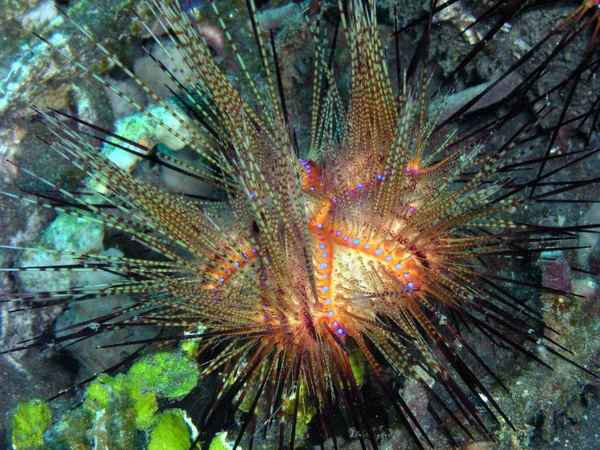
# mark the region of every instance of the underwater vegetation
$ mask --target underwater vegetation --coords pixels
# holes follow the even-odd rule
[[[94,111],[95,101],[81,89],[71,92],[76,109],[34,102],[40,148],[54,151],[71,168],[59,178],[52,167],[36,170],[7,151],[7,179],[23,177],[18,189],[3,189],[4,198],[57,215],[33,244],[25,236],[3,243],[11,258],[2,263],[13,284],[4,301],[13,312],[3,316],[3,334],[11,318],[50,310],[45,326],[3,350],[6,359],[33,352],[72,352],[80,376],[48,403],[25,395],[10,417],[10,441],[14,448],[494,448],[562,445],[552,403],[566,405],[574,395],[597,400],[598,308],[598,114],[600,110],[597,2],[484,1],[470,9],[467,1],[432,2],[408,16],[400,2],[349,1],[266,4],[259,12],[254,2],[190,2],[153,0],[134,5],[135,29],[146,40],[147,52],[130,63],[121,45],[87,28],[79,17],[81,5],[70,5],[56,16],[72,29],[81,51],[68,47],[65,39],[40,33],[41,44],[120,105],[119,119],[106,125]],[[525,36],[514,29],[522,16],[555,13],[557,19]],[[444,46],[438,39],[442,22],[450,21],[452,44]],[[501,54],[494,42],[518,43]]]

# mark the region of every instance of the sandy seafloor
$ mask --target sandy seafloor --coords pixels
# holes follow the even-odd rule
[[[124,81],[110,65],[97,62],[98,52],[57,14],[51,1],[30,0],[20,1],[7,0],[0,16],[0,186],[6,192],[36,191],[47,189],[6,161],[11,160],[53,183],[72,189],[78,185],[78,174],[36,137],[49,135],[43,124],[29,107],[28,102],[65,110],[79,117],[111,128],[116,116],[125,112],[113,108],[106,92],[65,59],[49,50],[31,33],[36,32],[52,40],[102,75]],[[489,448],[574,449],[600,449],[600,385],[563,362],[554,360],[552,372],[511,353],[484,346],[479,350],[484,359],[497,361],[496,368],[511,389],[510,395],[494,389],[503,408],[514,420],[517,431],[512,432],[505,428],[497,432],[498,444]],[[65,350],[53,348],[4,355],[0,360],[0,414],[5,415],[17,402],[36,397],[47,398],[75,382],[79,365]],[[501,32],[488,51],[480,54],[459,79],[457,91],[488,80],[506,68],[521,54],[577,6],[578,1],[563,1],[525,11],[510,21],[512,29]],[[143,55],[142,45],[152,45],[128,8],[137,4],[132,0],[102,1],[71,0],[59,2],[78,22],[91,30],[130,66]],[[281,43],[280,57],[286,69],[284,76],[292,116],[296,120],[301,142],[305,142],[310,98],[310,47],[297,44],[307,37],[292,21],[273,15],[273,24]],[[560,326],[576,360],[599,373],[598,358],[600,348],[597,295],[585,304],[585,312],[576,304],[563,308],[532,301],[555,326]],[[53,211],[0,196],[0,244],[32,246],[54,215]],[[434,25],[431,48],[435,83],[469,51],[468,39],[456,33],[463,20],[482,11],[487,2],[461,1],[463,17]],[[21,338],[50,332],[62,308],[8,314],[9,304],[1,304],[0,348],[13,348]],[[515,212],[513,218],[539,224],[545,219],[555,223],[600,223],[598,206],[548,204],[543,206]],[[245,18],[245,1],[217,2],[234,23],[243,51],[253,47]],[[574,43],[575,49],[551,63],[548,86],[552,86],[552,78],[560,79],[577,65],[589,33]],[[600,252],[595,237],[585,242],[593,248],[579,253],[566,253],[569,263],[597,273],[600,268]],[[597,74],[583,81],[573,102],[572,115],[587,111],[598,87]],[[598,175],[600,160],[596,155],[583,165],[577,165],[562,174],[566,177],[591,178]],[[403,24],[422,14],[421,2],[405,0],[396,2]],[[567,129],[558,151],[580,148],[587,130]],[[19,286],[18,280],[9,273],[0,273],[0,293],[7,299]],[[396,441],[393,431],[382,433],[382,448],[411,448],[409,443]],[[380,15],[384,31],[391,31],[389,3],[382,1]],[[594,184],[575,194],[575,198],[599,198],[600,188]],[[1,252],[0,266],[10,267],[16,263],[18,253]],[[408,54],[417,33],[416,28],[402,37]],[[236,69],[226,44],[221,58],[224,66]],[[275,11],[287,2],[272,1],[263,3],[261,9]],[[476,121],[498,112],[491,108],[466,119]],[[598,277],[572,272],[571,277],[585,281],[598,281]],[[548,100],[558,109],[566,96],[566,91]],[[8,445],[3,427],[0,431],[0,449]],[[599,145],[598,131],[591,134],[590,147]],[[549,127],[551,123],[542,121],[540,127]],[[150,17],[142,7],[141,17]],[[355,448],[351,441],[346,448]]]

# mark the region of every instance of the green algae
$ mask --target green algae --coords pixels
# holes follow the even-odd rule
[[[172,399],[180,398],[186,395],[196,386],[199,374],[199,369],[197,363],[188,357],[185,353],[177,352],[172,353],[166,352],[160,352],[144,358],[133,365],[129,371],[128,375],[132,381],[141,382],[145,389],[152,390],[157,396]]]
[[[225,431],[217,434],[212,440],[209,447],[209,450],[233,450],[233,445],[227,439],[227,434],[229,434]]]
[[[12,449],[19,450],[23,449],[32,450],[42,449],[46,448],[44,444],[43,435],[51,424],[52,414],[48,405],[37,398],[26,403],[22,403],[17,406],[11,421],[12,428],[11,437]]]
[[[161,414],[155,426],[150,433],[148,444],[148,450],[189,450],[192,444],[193,432],[196,430],[191,430],[186,420],[186,415],[185,411],[177,409],[169,409]],[[200,450],[200,446],[196,445],[194,448]]]
[[[159,399],[177,399],[186,395],[196,386],[199,375],[198,365],[186,352],[176,351],[150,354],[136,362],[127,373],[114,376],[101,373],[85,390],[83,404],[63,413],[43,439],[42,432],[50,426],[50,418],[43,422],[39,433],[39,448],[68,449],[86,449],[92,446],[98,448],[117,448],[125,450],[140,448],[165,449],[188,449],[197,432],[183,411],[179,410],[168,410],[160,414]],[[33,414],[26,403],[18,407],[24,411],[19,417]],[[41,421],[31,419],[30,423],[38,423]]]

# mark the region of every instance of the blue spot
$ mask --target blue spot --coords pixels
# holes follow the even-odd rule
[[[314,191],[315,189],[315,187],[310,187],[309,189],[310,191]]]
[[[350,240],[349,239],[349,237],[348,236],[344,236],[343,240],[346,241]]]
[[[328,277],[327,273],[326,275],[325,273],[322,277],[323,279],[327,279]]]
[[[403,276],[405,279],[409,278],[409,273],[405,272],[403,275]]]
[[[253,254],[256,254],[257,253],[257,249],[256,248],[252,248],[252,250],[251,250]]]
[[[328,292],[329,288],[330,287],[324,286],[322,289],[323,292]]]
[[[328,257],[328,253],[322,253],[322,255],[320,255],[324,258],[327,258]]]
[[[342,328],[340,328],[337,330],[339,334],[343,334],[344,333]]]
[[[401,263],[397,263],[399,264],[396,264],[395,268],[399,270],[402,268],[402,264]]]
[[[318,224],[317,227],[317,228],[322,229],[323,225],[322,224]]]
[[[325,244],[321,244],[320,243],[319,248],[322,249],[326,248],[326,245]]]
[[[331,303],[331,299],[330,298],[326,298],[325,300],[325,304],[328,305]]]
[[[412,282],[408,282],[407,286],[408,286],[409,289],[413,289],[414,287],[414,283]]]
[[[336,236],[340,236],[342,234],[341,231],[337,231],[336,234]]]
[[[219,283],[224,283],[225,281],[226,280],[222,277],[218,279]]]
[[[390,256],[388,256],[385,258],[387,262],[392,261],[392,257]]]
[[[334,321],[332,325],[335,327],[338,327],[338,322],[336,321]]]
[[[353,243],[354,245],[358,245],[360,243],[360,239],[356,238],[357,239],[354,239]]]
[[[327,263],[322,263],[320,264],[321,268],[325,269],[326,267],[327,269]]]
[[[329,311],[328,314],[329,317],[333,317],[334,313],[333,311]]]
[[[376,177],[378,180],[382,180],[383,178],[384,177],[380,174],[377,174]]]
[[[239,267],[240,263],[236,261],[236,262],[233,263],[234,266]]]
[[[242,256],[246,259],[250,258],[249,257],[245,252],[242,252]]]
[[[362,184],[358,184],[357,186],[360,190],[361,189],[364,187],[364,184],[360,183]]]
[[[365,244],[364,247],[364,249],[369,249],[370,247],[370,245],[369,244]]]
[[[375,252],[376,255],[380,255],[382,253],[382,249],[378,248],[377,248]]]

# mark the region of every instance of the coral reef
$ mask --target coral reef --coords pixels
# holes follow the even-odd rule
[[[23,448],[23,436],[30,436],[36,448],[136,448],[142,445],[154,450],[188,448],[198,435],[187,410],[169,407],[196,387],[199,369],[193,359],[201,346],[196,339],[183,340],[182,350],[163,351],[136,361],[125,374],[101,375],[86,387],[81,406],[64,401],[50,428],[50,408],[36,399],[19,405],[12,417],[10,438],[14,448]],[[207,161],[195,155],[186,160],[184,143],[199,132],[179,101],[170,98],[168,106],[147,105],[148,98],[129,81],[113,80],[145,107],[146,114],[137,113],[128,102],[118,104],[122,99],[78,79],[76,65],[64,65],[64,60],[42,43],[19,34],[11,42],[28,44],[7,47],[0,61],[12,61],[8,71],[0,72],[0,137],[0,157],[21,162],[42,154],[42,146],[29,145],[41,128],[30,120],[27,100],[67,111],[80,121],[109,124],[113,132],[142,146],[155,149],[158,153],[198,168]],[[593,407],[594,391],[571,364],[560,360],[552,363],[553,371],[514,355],[501,362],[496,348],[480,342],[478,352],[513,389],[509,394],[494,386],[492,393],[514,420],[515,430],[503,423],[495,434],[501,449],[584,447],[578,443],[593,438],[589,429],[578,438],[574,424],[595,423],[600,415]],[[544,287],[575,295],[544,294],[535,306],[553,332],[588,367],[598,367],[598,276],[571,269],[575,259],[583,270],[596,272],[599,266],[597,233],[580,233],[580,244],[590,249],[542,252],[536,268],[527,267],[528,274],[538,270]],[[301,96],[310,78],[312,51],[302,44],[311,38],[300,5],[270,1],[258,17],[274,31],[283,75],[283,90],[295,93],[288,98],[289,112],[298,126],[300,147],[310,139],[300,129],[309,127],[306,96]],[[456,84],[460,92],[445,103],[457,102],[440,117],[445,119],[494,81],[497,67],[514,60],[547,32],[548,27],[530,25],[558,23],[570,10],[560,5],[545,11],[534,9],[514,18],[512,33],[502,32],[490,54],[482,53]],[[62,214],[49,224],[38,241],[27,234],[23,216],[37,217],[40,205],[33,205],[33,213],[9,213],[15,223],[4,229],[27,236],[19,245],[44,247],[62,252],[92,253],[113,262],[124,256],[122,250],[105,249],[107,237],[100,223]],[[149,35],[135,17],[121,13],[131,2],[125,1],[97,7],[102,11],[91,23],[84,17],[88,2],[79,2],[67,10],[83,26],[102,30],[100,44],[107,45],[145,81],[156,75],[143,76],[153,60],[141,52],[141,41]],[[96,62],[97,53],[79,42],[48,2],[17,2],[5,24],[18,23],[25,30],[34,29],[69,55],[84,55],[81,62],[106,78],[114,73],[114,64]],[[450,22],[433,29],[432,52],[440,67],[433,78],[447,76],[481,35],[474,30],[465,41],[453,44],[456,26],[462,31],[473,19],[470,2],[456,2]],[[80,364],[80,379],[113,366],[117,361],[135,353],[142,344],[101,350],[103,356],[95,362],[96,347],[128,340],[152,340],[159,330],[133,331],[126,329],[97,341],[89,339],[68,346]],[[129,296],[105,296],[100,307],[85,301],[76,302],[57,320],[61,307],[44,319],[40,329],[59,334],[71,328],[76,332],[101,326],[97,321],[78,328],[83,321],[127,308],[134,300]],[[70,290],[74,285],[103,286],[114,283],[118,275],[100,270],[91,276],[87,271],[58,277],[55,272],[28,272],[17,281],[29,292]],[[436,382],[418,369],[412,380],[408,376],[398,388],[419,422],[426,422],[427,409],[432,405],[425,389]],[[307,385],[302,382],[291,395],[282,396],[285,412],[297,410],[296,443],[302,442],[318,410],[310,400]],[[241,11],[244,2],[223,2],[222,9],[230,12],[241,53],[249,53],[248,72],[260,73],[261,63],[249,34],[252,28]],[[139,156],[130,154],[105,141],[103,150],[110,160],[140,179],[153,168]],[[30,266],[73,265],[76,260],[57,253],[26,252],[17,260],[2,259],[0,266],[15,265]],[[547,205],[533,213],[525,207],[514,211],[511,220],[536,223],[544,211],[554,224],[570,214],[564,205]],[[508,96],[507,88],[520,84],[527,67],[498,90],[498,96],[471,109],[474,121]],[[350,370],[358,387],[374,382],[364,358],[355,350],[349,354]],[[235,86],[244,76],[226,41],[217,56]],[[382,448],[406,448],[407,434],[393,425],[379,436]],[[592,80],[585,79],[571,109],[575,115],[590,110]],[[579,129],[570,131],[566,142],[553,148],[553,154],[567,153],[591,127],[590,120]],[[38,172],[43,179],[69,179],[69,169],[56,170],[46,161]],[[72,186],[85,184],[104,196],[113,188],[98,181],[81,180],[73,174]],[[16,166],[0,161],[0,176],[6,184],[19,179]],[[403,25],[425,11],[414,2],[404,2]],[[225,430],[211,439],[210,450],[232,449]],[[540,118],[540,126],[551,131],[561,106],[559,98],[552,112]],[[253,412],[254,396],[261,392],[254,387],[245,393],[240,410]],[[597,206],[591,206],[580,224],[597,223]],[[571,61],[560,61],[549,70],[564,73],[574,69]],[[202,197],[218,197],[208,184],[190,193]],[[337,441],[359,448],[360,440],[351,434]],[[581,177],[594,173],[598,158],[581,169]],[[536,355],[547,362],[548,352],[540,340]],[[536,85],[530,96],[543,94],[553,82],[548,85]],[[0,285],[5,292],[13,290],[12,280],[5,278]],[[475,442],[466,448],[489,448],[489,442]],[[187,192],[176,179],[171,190],[178,193]],[[256,236],[265,231],[254,222],[248,222]],[[525,288],[514,293],[515,297],[532,296]],[[36,371],[22,367],[25,380]],[[173,109],[186,120],[172,120]],[[205,329],[201,326],[188,334],[199,335]],[[3,378],[15,377],[15,370],[10,369]],[[22,394],[25,399],[37,395],[33,391]],[[105,140],[132,147],[110,137]],[[135,311],[123,319],[135,319]],[[348,58],[339,50],[338,59]],[[155,48],[150,54],[161,58]],[[142,19],[149,13],[141,8]]]

